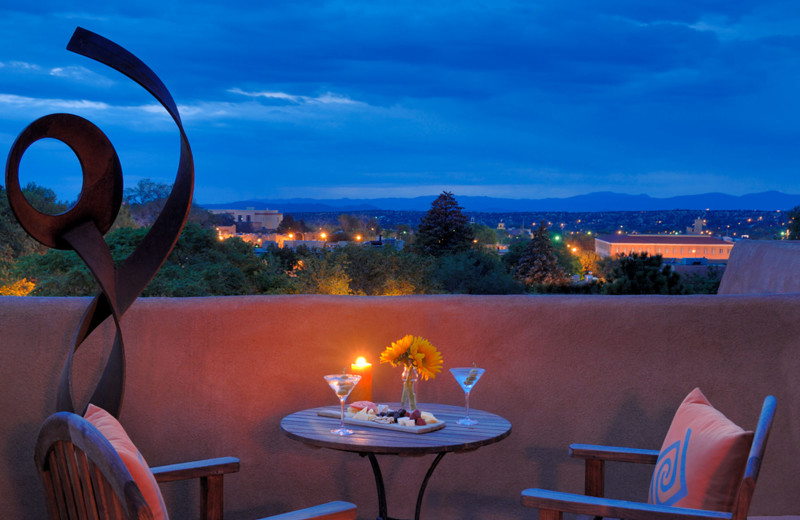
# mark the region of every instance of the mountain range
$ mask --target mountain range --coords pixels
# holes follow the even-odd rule
[[[502,213],[547,211],[570,212],[644,211],[685,209],[692,210],[760,210],[765,211],[788,210],[800,205],[800,194],[788,194],[776,191],[758,193],[736,196],[719,193],[711,193],[660,198],[642,194],[634,195],[609,192],[598,192],[563,198],[519,199],[478,196],[456,196],[458,203],[468,212]],[[427,211],[437,195],[409,198],[331,199],[290,198],[286,199],[256,199],[217,204],[200,204],[207,209],[273,209],[285,213],[325,212],[406,211]]]

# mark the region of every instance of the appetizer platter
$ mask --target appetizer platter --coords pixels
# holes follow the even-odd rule
[[[446,423],[438,419],[431,413],[418,410],[408,411],[403,409],[393,410],[386,405],[378,405],[370,401],[358,401],[348,405],[344,418],[344,423],[354,425],[384,429],[418,434],[431,432],[444,428]],[[340,409],[318,409],[318,416],[340,418]]]

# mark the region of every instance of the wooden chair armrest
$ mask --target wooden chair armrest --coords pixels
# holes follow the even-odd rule
[[[656,464],[659,452],[655,450],[603,446],[599,445],[573,444],[570,447],[570,456],[585,459],[585,482],[584,487],[585,495],[596,497],[604,497],[604,491],[605,461]]]
[[[224,508],[223,499],[223,478],[225,474],[239,471],[239,459],[232,457],[223,457],[157,467],[151,469],[156,481],[160,483],[197,478],[200,484],[200,520],[222,520]]]
[[[150,468],[157,482],[169,482],[196,478],[200,478],[237,472],[239,471],[239,459],[232,457],[217,458],[201,460],[156,467]]]
[[[349,502],[335,501],[304,509],[268,517],[261,520],[356,520],[357,511],[355,505]]]
[[[564,513],[580,514],[598,517],[623,518],[630,520],[729,520],[733,517],[731,513],[671,507],[603,498],[533,488],[522,491],[521,501],[524,506],[540,509],[539,516],[540,520],[562,520]]]
[[[570,444],[570,456],[577,458],[622,462],[652,464],[656,463],[660,452],[657,450],[617,447],[585,444]]]

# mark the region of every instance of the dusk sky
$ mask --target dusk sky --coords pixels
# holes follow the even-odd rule
[[[108,135],[120,155],[126,188],[145,178],[171,184],[178,166],[179,134],[164,110],[141,87],[105,66],[64,49],[76,25],[94,31],[133,52],[159,75],[178,103],[196,161],[195,200],[202,204],[257,198],[366,198],[434,195],[446,189],[456,194],[524,198],[562,197],[604,190],[661,197],[713,192],[737,195],[772,190],[800,194],[800,3],[796,0],[675,0],[381,1],[194,1],[78,2],[62,1],[4,2],[0,10],[0,149],[6,155],[17,135],[34,119],[53,112],[70,112],[90,119]],[[21,179],[54,189],[62,200],[75,200],[81,186],[80,167],[63,143],[40,141],[23,156]]]

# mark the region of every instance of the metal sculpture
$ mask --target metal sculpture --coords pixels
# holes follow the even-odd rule
[[[134,55],[113,42],[79,27],[74,33],[67,46],[68,50],[95,60],[123,73],[143,87],[160,102],[175,122],[180,133],[180,159],[174,185],[163,209],[147,234],[133,252],[119,267],[115,266],[103,236],[111,227],[118,213],[122,199],[122,171],[116,151],[102,131],[86,119],[70,114],[51,114],[34,121],[20,135],[12,146],[6,165],[6,190],[11,209],[26,232],[44,245],[58,249],[73,249],[87,265],[100,286],[100,290],[84,313],[74,337],[73,345],[63,366],[58,388],[57,411],[84,412],[88,402],[76,408],[72,394],[72,376],[73,356],[93,331],[110,317],[116,328],[116,334],[102,374],[89,400],[118,418],[123,400],[125,381],[125,357],[120,319],[154,276],[173,248],[187,219],[191,205],[194,181],[193,157],[175,102],[167,89],[155,73]],[[43,214],[31,206],[25,198],[19,185],[19,164],[24,153],[31,144],[43,138],[57,139],[70,147],[79,159],[83,176],[83,185],[77,203],[66,212],[58,215]]]

